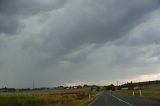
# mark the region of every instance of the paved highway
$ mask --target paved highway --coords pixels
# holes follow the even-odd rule
[[[104,91],[103,93],[87,106],[160,106],[160,101],[146,99],[138,97],[127,96],[125,95],[112,93],[108,91]]]

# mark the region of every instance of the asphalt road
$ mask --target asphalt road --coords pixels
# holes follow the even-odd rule
[[[160,106],[160,101],[146,99],[138,97],[127,96],[125,95],[112,93],[108,91],[105,91],[93,101],[87,106]]]

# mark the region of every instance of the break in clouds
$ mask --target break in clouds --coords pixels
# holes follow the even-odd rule
[[[135,0],[131,1],[125,0],[1,0],[0,3],[0,87],[8,86],[9,87],[32,87],[32,80],[35,80],[35,86],[39,87],[48,86],[52,87],[54,86],[66,84],[82,84],[86,83],[93,84],[106,84],[110,82],[114,83],[115,81],[119,81],[136,79],[143,80],[140,76],[146,75],[150,75],[154,76],[159,75],[160,63],[160,17],[160,4],[159,0]],[[152,80],[152,77],[148,77],[148,80]]]

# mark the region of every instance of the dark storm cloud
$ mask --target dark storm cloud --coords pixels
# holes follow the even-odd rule
[[[21,27],[19,23],[20,17],[20,16],[24,16],[25,18],[38,13],[42,12],[51,11],[51,10],[60,8],[64,6],[66,2],[66,0],[45,0],[47,1],[39,0],[13,0],[15,1],[7,0],[1,0],[0,3],[0,33],[7,33],[12,35],[12,33],[15,34]]]
[[[156,70],[154,67],[159,63],[158,58],[159,51],[156,49],[160,49],[158,36],[159,32],[159,4],[160,4],[159,0],[134,0],[130,1],[126,0],[11,0],[0,0],[0,42],[0,56],[1,58],[0,63],[1,69],[0,80],[4,80],[8,73],[10,73],[10,77],[6,80],[14,80],[15,83],[9,85],[18,86],[24,85],[16,81],[23,79],[28,81],[32,79],[41,80],[41,79],[54,81],[55,85],[59,83],[58,81],[63,81],[60,83],[66,83],[66,81],[72,81],[78,79],[83,79],[86,81],[90,80],[97,81],[103,80],[107,78],[111,80],[118,78],[122,79],[125,72],[126,77],[136,76],[137,70],[143,70],[138,72],[138,74],[150,73],[149,69]],[[3,35],[18,35],[8,37]],[[48,86],[53,86],[51,82]],[[30,86],[29,84],[25,86]]]
[[[72,29],[67,32],[69,33],[62,33],[64,32],[58,33],[59,35],[64,37],[62,41],[63,42],[67,44],[69,44],[68,43],[72,45],[73,41],[77,42],[73,44],[75,44],[79,45],[79,43],[101,43],[112,40],[120,38],[130,31],[130,29],[137,25],[139,19],[144,16],[151,11],[159,7],[159,5],[158,1],[154,1],[154,2],[143,0],[139,2],[138,0],[129,2],[126,2],[126,0],[117,1],[115,0],[110,0],[106,1],[102,0],[98,1],[93,1],[91,0],[84,4],[84,5],[83,9],[78,13],[77,14],[75,9],[72,16],[68,16],[72,14],[72,13],[66,16],[65,17],[69,18],[68,22],[65,27],[67,27],[67,25],[71,23],[74,24],[75,22],[75,26]]]
[[[7,16],[0,14],[0,33],[16,33],[18,29],[18,23],[16,18],[12,18],[9,16]]]
[[[51,24],[50,24],[48,29],[43,31],[44,32],[48,32],[47,34],[48,38],[46,40],[47,44],[48,45],[44,44],[45,51],[47,47],[48,48],[49,54],[51,57],[44,62],[43,61],[41,67],[45,64],[53,63],[54,60],[57,60],[69,53],[78,48],[82,45],[95,43],[98,44],[103,44],[107,42],[107,41],[111,41],[116,40],[124,36],[133,28],[139,23],[140,19],[153,10],[159,8],[159,2],[157,1],[151,1],[147,0],[137,1],[139,0],[134,1],[126,2],[126,0],[116,1],[117,0],[113,0],[103,1],[105,0],[95,1],[89,0],[85,2],[76,2],[75,5],[71,5],[71,8],[64,10],[65,11],[63,15],[59,16],[55,22],[55,19],[51,20]],[[59,46],[56,48],[50,45],[57,45],[57,41],[59,42]]]
[[[15,1],[7,0],[1,0],[0,3],[0,13],[4,14],[13,15],[19,15],[21,14],[26,15],[37,14],[35,13],[49,11],[53,9],[57,9],[63,7],[64,5],[67,1],[65,0],[44,0],[46,1],[40,0],[14,0]]]

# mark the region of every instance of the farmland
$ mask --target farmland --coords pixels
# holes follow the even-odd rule
[[[114,92],[121,93],[128,95],[133,96],[133,91],[134,91],[134,95],[136,96],[140,96],[140,91],[141,89],[142,93],[141,97],[145,98],[154,99],[160,100],[160,84],[153,84],[149,85],[146,85],[139,88],[135,90],[121,90],[116,91]]]
[[[62,90],[57,90],[53,89],[55,90],[45,90],[25,91],[7,92],[0,92],[0,106],[79,106],[83,105],[93,99],[98,93],[96,93],[92,94],[90,100],[89,97],[89,89],[80,89]]]

